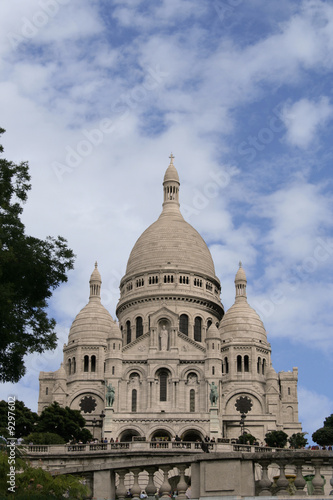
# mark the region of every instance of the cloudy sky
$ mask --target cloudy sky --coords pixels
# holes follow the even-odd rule
[[[172,151],[181,181],[181,209],[185,218],[202,234],[210,248],[222,286],[222,300],[227,310],[234,301],[234,277],[241,259],[248,277],[248,301],[260,314],[271,341],[273,366],[278,371],[299,367],[299,411],[304,430],[312,434],[333,411],[333,336],[332,279],[333,257],[332,217],[333,45],[333,3],[326,1],[207,0],[158,0],[152,3],[145,0],[15,0],[0,3],[0,125],[7,130],[2,137],[6,158],[17,162],[28,159],[33,184],[23,217],[27,233],[39,237],[63,235],[77,256],[75,268],[50,301],[50,314],[57,318],[58,350],[27,358],[27,374],[18,385],[5,384],[1,390],[3,399],[13,393],[35,411],[37,407],[39,372],[59,369],[63,348],[72,320],[88,300],[88,282],[96,259],[103,279],[102,301],[113,316],[118,298],[118,284],[125,271],[128,256],[138,236],[160,215],[162,200],[162,179]]]

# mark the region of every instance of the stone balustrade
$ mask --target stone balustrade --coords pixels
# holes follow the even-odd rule
[[[84,476],[91,486],[93,497],[99,499],[121,500],[126,498],[129,487],[134,500],[138,499],[143,489],[151,500],[155,500],[156,495],[163,500],[170,499],[170,494],[177,491],[177,499],[182,500],[186,498],[186,489],[191,486],[191,499],[216,498],[226,496],[238,497],[271,496],[300,498],[305,496],[328,497],[333,489],[332,469],[333,463],[333,452],[326,450],[282,450],[227,443],[211,443],[209,453],[204,453],[200,448],[200,443],[166,442],[154,442],[115,443],[63,446],[59,457],[59,445],[57,454],[52,454],[55,447],[29,446],[28,455],[32,459],[36,455],[36,463],[42,459],[49,469],[55,473],[76,473]],[[144,446],[146,451],[140,451],[140,446]],[[52,470],[52,462],[56,466]],[[218,450],[223,445],[223,451]],[[225,446],[231,446],[231,451]]]

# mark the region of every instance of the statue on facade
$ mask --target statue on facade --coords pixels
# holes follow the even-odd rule
[[[161,330],[160,333],[160,341],[161,349],[162,351],[166,351],[168,348],[168,339],[169,335],[165,325],[163,325]]]
[[[108,386],[107,384],[106,399],[106,406],[108,407],[112,407],[114,402],[115,396],[115,389],[112,385],[111,382]]]
[[[212,384],[208,384],[210,385],[210,401],[212,406],[216,406],[217,405],[218,397],[218,392],[217,387],[213,381]]]

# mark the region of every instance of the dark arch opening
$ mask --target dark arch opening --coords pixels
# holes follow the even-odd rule
[[[200,432],[196,430],[191,429],[186,431],[185,431],[182,436],[182,440],[185,441],[194,442],[198,442],[203,440],[203,437]]]
[[[159,429],[153,432],[155,433],[152,434],[150,439],[153,441],[159,441],[157,440],[167,441],[171,441],[171,437],[172,437],[170,433],[164,429]]]
[[[133,435],[134,436],[140,436],[140,435],[137,431],[132,429],[128,429],[123,432],[120,437],[120,442],[132,442]]]

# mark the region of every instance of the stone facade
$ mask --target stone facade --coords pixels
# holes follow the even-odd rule
[[[276,373],[271,362],[271,349],[264,326],[258,315],[248,304],[246,293],[246,276],[241,264],[235,278],[235,304],[225,313],[220,297],[221,287],[209,249],[199,233],[182,218],[179,206],[179,178],[172,157],[164,177],[163,188],[163,210],[158,220],[148,227],[136,242],[129,257],[126,272],[120,283],[120,297],[116,312],[119,322],[115,322],[101,303],[100,293],[102,280],[96,265],[90,279],[90,295],[88,304],[77,315],[70,329],[68,342],[64,347],[64,360],[59,370],[51,373],[40,372],[39,412],[54,401],[82,411],[89,427],[97,437],[103,436],[124,441],[135,439],[171,438],[178,434],[185,441],[201,440],[207,435],[211,438],[237,438],[242,431],[249,432],[262,442],[267,431],[283,430],[289,434],[302,430],[298,420],[297,371]]]

